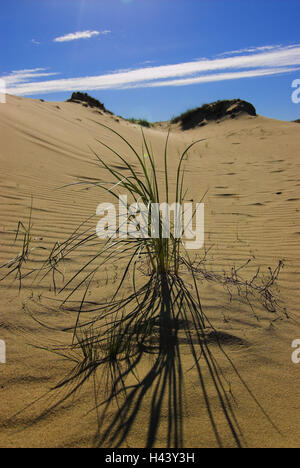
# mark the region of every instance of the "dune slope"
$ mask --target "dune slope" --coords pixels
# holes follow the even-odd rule
[[[291,342],[300,337],[300,251],[299,247],[300,171],[299,124],[244,115],[238,118],[183,132],[175,125],[171,136],[169,154],[170,169],[175,168],[179,150],[201,137],[206,139],[191,150],[185,163],[189,199],[200,200],[205,192],[205,243],[211,249],[208,260],[210,269],[221,274],[252,259],[244,274],[254,274],[258,266],[267,272],[269,267],[275,268],[279,260],[284,260],[285,267],[280,278],[280,297],[289,317],[275,320],[274,314],[242,304],[217,284],[205,281],[200,285],[204,310],[221,333],[222,344],[268,417],[264,415],[247,393],[222,355],[217,356],[232,390],[236,412],[246,441],[249,447],[300,447],[299,397],[300,367],[291,362]],[[7,105],[0,104],[0,264],[17,254],[19,245],[13,245],[14,231],[19,220],[26,221],[33,198],[33,234],[35,243],[49,249],[57,240],[62,241],[85,219],[95,213],[98,204],[105,200],[105,194],[99,190],[81,186],[67,186],[81,180],[91,181],[107,177],[95,160],[91,147],[111,164],[115,164],[112,155],[97,143],[97,138],[121,151],[123,143],[96,122],[107,125],[119,132],[138,148],[142,147],[140,127],[107,113],[87,108],[75,103],[54,103],[8,96]],[[40,348],[49,344],[66,342],[65,333],[42,327],[24,312],[31,300],[36,304],[51,293],[44,285],[39,286],[27,281],[20,295],[17,283],[6,280],[1,282],[0,339],[5,340],[7,348],[7,364],[0,364],[0,447],[91,447],[98,424],[95,412],[90,412],[94,404],[92,382],[73,398],[45,413],[53,398],[51,393],[41,400],[37,400],[65,376],[71,364]],[[184,442],[186,447],[214,447],[218,445],[197,382],[194,368],[185,374],[184,411]],[[105,299],[112,291],[119,273],[117,265],[111,265],[95,283],[90,296],[95,300]],[[145,446],[145,422],[149,417],[149,402],[145,400],[125,445],[139,447]],[[163,147],[166,136],[165,124],[145,131],[159,162],[163,157]],[[72,325],[73,317],[48,312],[41,308],[39,318],[63,327]],[[224,446],[234,446],[216,402],[216,417],[221,429]],[[164,410],[161,415],[161,429],[155,442],[156,447],[166,447],[165,433],[167,422]],[[191,363],[188,349],[183,342],[184,366],[187,372]],[[67,267],[71,273],[77,270],[82,259],[78,258]]]

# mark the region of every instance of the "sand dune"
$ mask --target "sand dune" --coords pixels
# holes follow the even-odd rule
[[[299,124],[246,115],[182,132],[175,124],[171,135],[169,156],[171,169],[175,169],[179,151],[200,138],[206,139],[191,150],[185,165],[189,199],[199,200],[208,189],[205,199],[206,220],[205,229],[206,247],[213,246],[208,259],[211,268],[217,273],[243,265],[251,258],[246,274],[253,275],[259,265],[266,270],[284,259],[285,267],[280,278],[280,297],[291,319],[276,320],[273,314],[257,307],[257,314],[227,293],[219,284],[205,281],[200,285],[204,309],[220,333],[220,340],[257,400],[279,430],[275,429],[247,393],[222,355],[217,355],[235,398],[235,410],[247,444],[251,447],[300,447],[299,396],[299,367],[291,362],[291,342],[300,337],[300,251],[299,247],[300,167]],[[13,245],[14,231],[19,220],[26,220],[33,199],[33,228],[34,242],[48,249],[58,240],[63,241],[86,218],[94,214],[98,204],[105,200],[105,193],[87,186],[66,186],[82,180],[92,181],[108,177],[99,167],[90,148],[101,154],[109,164],[115,164],[112,155],[97,143],[97,138],[119,150],[123,149],[122,143],[96,122],[103,123],[119,132],[138,148],[142,147],[140,127],[108,113],[102,113],[75,103],[54,103],[8,96],[6,105],[0,105],[0,263],[7,261],[18,253],[19,245]],[[71,325],[74,318],[43,308],[38,301],[51,295],[44,284],[39,286],[28,281],[19,296],[18,283],[1,282],[0,337],[7,344],[7,364],[0,367],[0,447],[89,447],[93,445],[98,422],[93,409],[93,381],[73,398],[44,414],[53,399],[52,394],[21,411],[59,382],[71,367],[69,362],[32,345],[45,346],[52,343],[65,343],[70,336],[62,332],[41,327],[23,311],[28,303],[39,312],[41,320],[63,327]],[[184,442],[186,447],[213,447],[217,444],[197,381],[196,372],[194,368],[186,374],[184,398]],[[119,273],[117,265],[111,265],[96,280],[89,300],[109,297]],[[125,445],[132,447],[145,446],[145,422],[148,418],[150,401],[145,400]],[[166,124],[162,123],[144,131],[159,161],[163,162],[163,148],[166,136]],[[231,447],[234,443],[216,402],[216,418],[222,430],[223,445]],[[161,416],[161,427],[154,446],[164,447],[167,419],[164,410]],[[183,340],[184,366],[188,370],[191,363],[187,345]],[[75,272],[83,258],[77,258],[68,264],[69,273]]]

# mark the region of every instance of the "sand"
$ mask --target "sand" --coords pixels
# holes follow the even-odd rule
[[[256,398],[278,430],[273,427],[244,389],[223,355],[217,357],[231,386],[235,401],[235,410],[248,447],[300,447],[299,394],[300,366],[291,362],[292,341],[300,337],[299,283],[300,275],[299,223],[300,195],[300,165],[299,124],[246,115],[235,119],[184,132],[174,125],[170,143],[170,167],[175,168],[179,150],[199,138],[207,138],[190,152],[186,165],[186,178],[190,199],[198,200],[208,190],[205,200],[205,239],[207,247],[213,246],[210,255],[210,268],[217,272],[241,266],[251,257],[250,273],[260,266],[264,269],[276,266],[279,260],[284,260],[285,267],[280,278],[280,296],[291,319],[275,320],[274,314],[257,308],[257,317],[250,308],[233,299],[217,284],[204,282],[200,284],[203,306],[216,328],[224,333],[224,347]],[[89,145],[110,162],[113,157],[94,140],[98,138],[120,150],[123,145],[108,132],[91,120],[103,123],[118,131],[137,147],[141,147],[140,127],[109,114],[101,114],[77,104],[48,102],[8,96],[6,105],[0,104],[0,263],[7,261],[18,252],[18,246],[13,244],[13,233],[19,220],[26,220],[33,197],[34,242],[49,249],[57,240],[62,241],[86,218],[94,213],[99,202],[105,201],[105,193],[95,189],[82,190],[79,186],[64,187],[78,181],[106,177],[93,158]],[[37,303],[52,295],[46,286],[27,282],[19,295],[17,283],[7,280],[0,283],[0,339],[5,340],[7,348],[7,364],[0,364],[0,447],[92,447],[97,426],[96,414],[92,410],[94,403],[92,382],[73,398],[45,413],[53,399],[52,394],[25,409],[60,381],[71,368],[71,363],[32,345],[45,346],[69,341],[70,335],[40,326],[25,311],[32,303],[43,322],[64,326],[74,322],[74,318],[46,310]],[[195,369],[185,374],[184,403],[184,443],[186,447],[216,447],[217,443],[204,404]],[[120,265],[113,265],[98,276],[90,295],[95,301],[108,297],[114,287]],[[149,416],[149,401],[145,400],[128,438],[123,445],[129,447],[145,447],[145,426]],[[144,131],[162,162],[163,146],[166,136],[166,123]],[[223,420],[222,412],[217,403],[214,408],[225,448],[234,446],[234,442]],[[155,442],[155,447],[166,447],[166,410],[161,413],[161,426]],[[192,365],[188,346],[182,343],[185,370]],[[69,263],[69,272],[74,272],[83,259],[79,258]]]

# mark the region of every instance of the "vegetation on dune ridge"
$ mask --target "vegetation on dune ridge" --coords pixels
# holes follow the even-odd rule
[[[105,112],[112,113],[106,109],[103,103],[87,94],[88,93],[77,92],[73,92],[72,97],[65,102],[80,103],[87,105],[88,107],[95,108],[99,109]]]
[[[95,98],[91,96],[87,93],[79,92],[73,92],[71,98],[66,101],[67,102],[86,105],[84,106],[97,109],[110,114],[113,115],[113,113],[105,108],[104,104]],[[139,125],[146,128],[150,128],[152,124],[145,119],[141,118],[137,119],[135,118],[131,118],[129,119],[124,119],[131,123]]]
[[[237,98],[232,100],[221,100],[208,104],[204,104],[200,107],[196,107],[188,110],[180,115],[171,119],[169,124],[180,124],[183,131],[184,130],[192,129],[197,126],[204,126],[210,121],[218,121],[225,117],[235,118],[242,114],[247,114],[251,116],[255,116],[257,115],[255,107],[250,103]],[[113,113],[105,108],[104,104],[86,93],[80,92],[73,92],[71,98],[66,101],[85,105],[83,106],[99,109],[102,111],[113,115]],[[146,119],[142,118],[130,118],[128,119],[123,119],[131,123],[139,125],[146,128],[151,128],[153,124]]]
[[[208,121],[217,121],[227,116],[234,118],[243,113],[246,113],[252,116],[256,116],[257,115],[255,107],[251,104],[245,101],[238,99],[232,100],[221,100],[208,104],[204,104],[200,107],[189,110],[171,120],[171,124],[180,124],[183,130],[187,130],[195,127],[198,125],[204,124]]]
[[[151,127],[151,123],[146,120],[147,119],[139,119],[131,118],[127,120],[130,121],[128,122],[139,125],[143,127],[149,128]]]

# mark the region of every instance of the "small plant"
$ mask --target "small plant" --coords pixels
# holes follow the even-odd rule
[[[131,123],[139,125],[143,127],[150,128],[151,126],[151,125],[147,120],[143,119],[139,119],[131,118],[131,119],[127,120]]]
[[[13,258],[4,264],[0,265],[0,270],[8,270],[1,279],[1,281],[13,275],[15,280],[19,281],[19,290],[23,289],[22,288],[22,283],[23,279],[32,274],[32,269],[30,268],[27,269],[27,263],[30,259],[31,254],[38,249],[45,249],[42,247],[32,247],[33,240],[32,231],[33,226],[32,219],[33,201],[31,201],[30,212],[27,224],[19,220],[14,240],[14,244],[21,240],[20,244],[21,250],[18,255]]]

